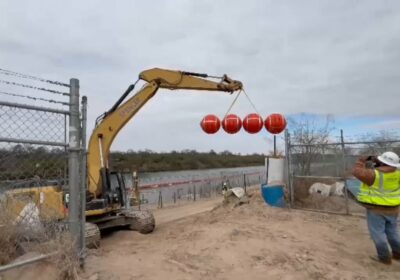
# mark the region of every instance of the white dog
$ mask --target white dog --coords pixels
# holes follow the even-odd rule
[[[326,184],[317,182],[312,185],[309,189],[309,194],[312,194],[317,193],[324,197],[333,196],[331,195],[339,196],[343,196],[344,183],[342,182],[336,182],[331,185]]]
[[[314,183],[309,189],[309,193],[312,194],[317,193],[324,197],[326,197],[330,196],[330,194],[332,186],[330,185],[325,184],[317,182],[318,183]]]

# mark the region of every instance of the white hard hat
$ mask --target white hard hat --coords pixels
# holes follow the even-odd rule
[[[377,157],[379,161],[387,165],[394,167],[400,168],[399,157],[396,153],[392,152],[384,152],[383,154]]]

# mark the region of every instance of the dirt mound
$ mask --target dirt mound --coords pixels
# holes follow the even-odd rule
[[[317,193],[312,193],[314,194],[310,194],[307,198],[301,199],[297,201],[296,206],[312,209],[316,209],[328,211],[341,212],[345,213],[346,209],[346,202],[344,198],[343,197],[331,196],[325,197]]]
[[[325,197],[317,193],[312,193],[307,198],[299,199],[295,202],[295,206],[300,208],[313,209],[333,212],[342,213],[346,213],[346,199],[341,196],[331,196]],[[348,201],[348,205],[350,213],[356,214],[361,214],[365,212],[365,209],[349,198]]]
[[[103,241],[102,247],[87,259],[86,273],[82,277],[86,279],[93,277],[100,279],[228,279],[234,280],[251,279],[352,279],[397,279],[400,269],[400,265],[395,264],[390,267],[383,267],[369,259],[369,255],[375,255],[375,249],[369,238],[365,221],[359,218],[291,210],[283,208],[273,208],[266,205],[257,189],[254,193],[250,193],[249,203],[234,207],[216,206],[213,210],[164,224],[158,227],[152,234],[145,236],[129,231],[120,231]],[[190,212],[185,207],[181,210]]]
[[[7,271],[0,275],[2,280],[10,280],[14,279],[25,280],[35,279],[48,280],[60,279],[59,271],[57,267],[53,262],[46,261],[43,261],[28,265],[27,265],[14,269]],[[36,257],[40,256],[42,254],[35,252],[31,252],[26,254],[15,259],[12,263],[16,263]]]

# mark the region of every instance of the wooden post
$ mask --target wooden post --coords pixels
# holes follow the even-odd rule
[[[158,206],[159,208],[163,208],[163,205],[162,192],[163,191],[159,190],[159,195]]]

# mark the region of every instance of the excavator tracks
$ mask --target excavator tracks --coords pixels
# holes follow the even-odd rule
[[[153,232],[153,231],[155,227],[155,219],[153,215],[150,211],[146,210],[128,210],[123,212],[123,215],[128,218],[129,218],[130,222],[129,229],[133,230],[138,231],[143,234],[147,234]]]
[[[86,247],[91,248],[98,248],[100,245],[100,241],[101,237],[99,228],[96,224],[90,223],[85,223],[85,239]]]

